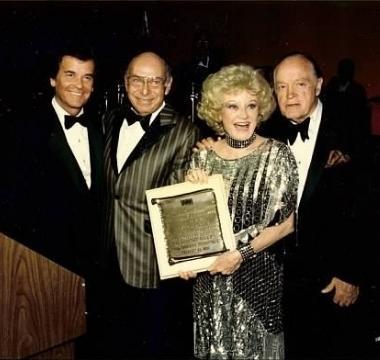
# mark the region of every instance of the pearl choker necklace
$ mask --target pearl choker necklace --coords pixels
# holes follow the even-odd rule
[[[245,148],[252,144],[256,138],[256,133],[254,132],[251,137],[245,140],[238,140],[231,137],[230,136],[230,135],[226,133],[225,136],[226,143],[231,147],[234,148]]]

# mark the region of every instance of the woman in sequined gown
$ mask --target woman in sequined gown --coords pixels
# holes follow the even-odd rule
[[[194,341],[194,356],[200,359],[284,359],[284,351],[281,304],[283,280],[282,264],[277,255],[276,243],[294,230],[294,215],[298,182],[296,163],[288,147],[283,143],[256,135],[255,130],[273,111],[275,104],[270,86],[258,71],[246,65],[230,65],[208,77],[203,84],[201,101],[198,107],[198,116],[224,138],[213,144],[213,150],[202,150],[193,154],[191,166],[187,176],[187,181],[200,182],[207,181],[207,175],[222,173],[228,194],[228,204],[232,220],[237,249],[221,254],[207,271],[197,275],[192,272],[181,272],[180,276],[185,279],[196,277],[193,291]]]

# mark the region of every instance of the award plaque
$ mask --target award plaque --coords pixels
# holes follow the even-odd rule
[[[159,269],[161,279],[178,276],[179,271],[190,271],[198,272],[206,270],[219,254],[235,248],[235,242],[226,198],[224,181],[221,175],[213,175],[208,178],[207,184],[196,184],[187,182],[146,191],[148,205]]]

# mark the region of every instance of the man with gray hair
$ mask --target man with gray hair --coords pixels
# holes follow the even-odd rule
[[[333,156],[345,158],[343,154],[333,150],[341,147],[338,134],[331,127],[326,110],[319,98],[323,80],[318,66],[310,56],[302,53],[294,53],[281,58],[274,70],[274,87],[282,117],[273,122],[276,137],[289,145],[297,161],[300,182],[298,192],[298,216],[295,242],[296,246],[285,259],[285,326],[286,348],[289,358],[304,358],[313,356],[319,358],[341,358],[356,357],[360,355],[361,337],[364,332],[361,323],[359,288],[362,280],[360,267],[361,251],[357,243],[359,232],[357,201],[352,161],[344,161],[337,165],[333,165]]]

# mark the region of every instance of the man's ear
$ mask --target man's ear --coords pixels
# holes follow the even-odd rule
[[[54,87],[56,86],[56,82],[55,79],[51,78],[50,79],[50,84],[53,88]]]
[[[321,77],[317,79],[316,92],[316,96],[319,96],[321,91],[323,82],[323,78]]]
[[[173,80],[173,78],[171,75],[170,78],[166,81],[165,86],[165,96],[168,95],[171,89],[172,84]]]

